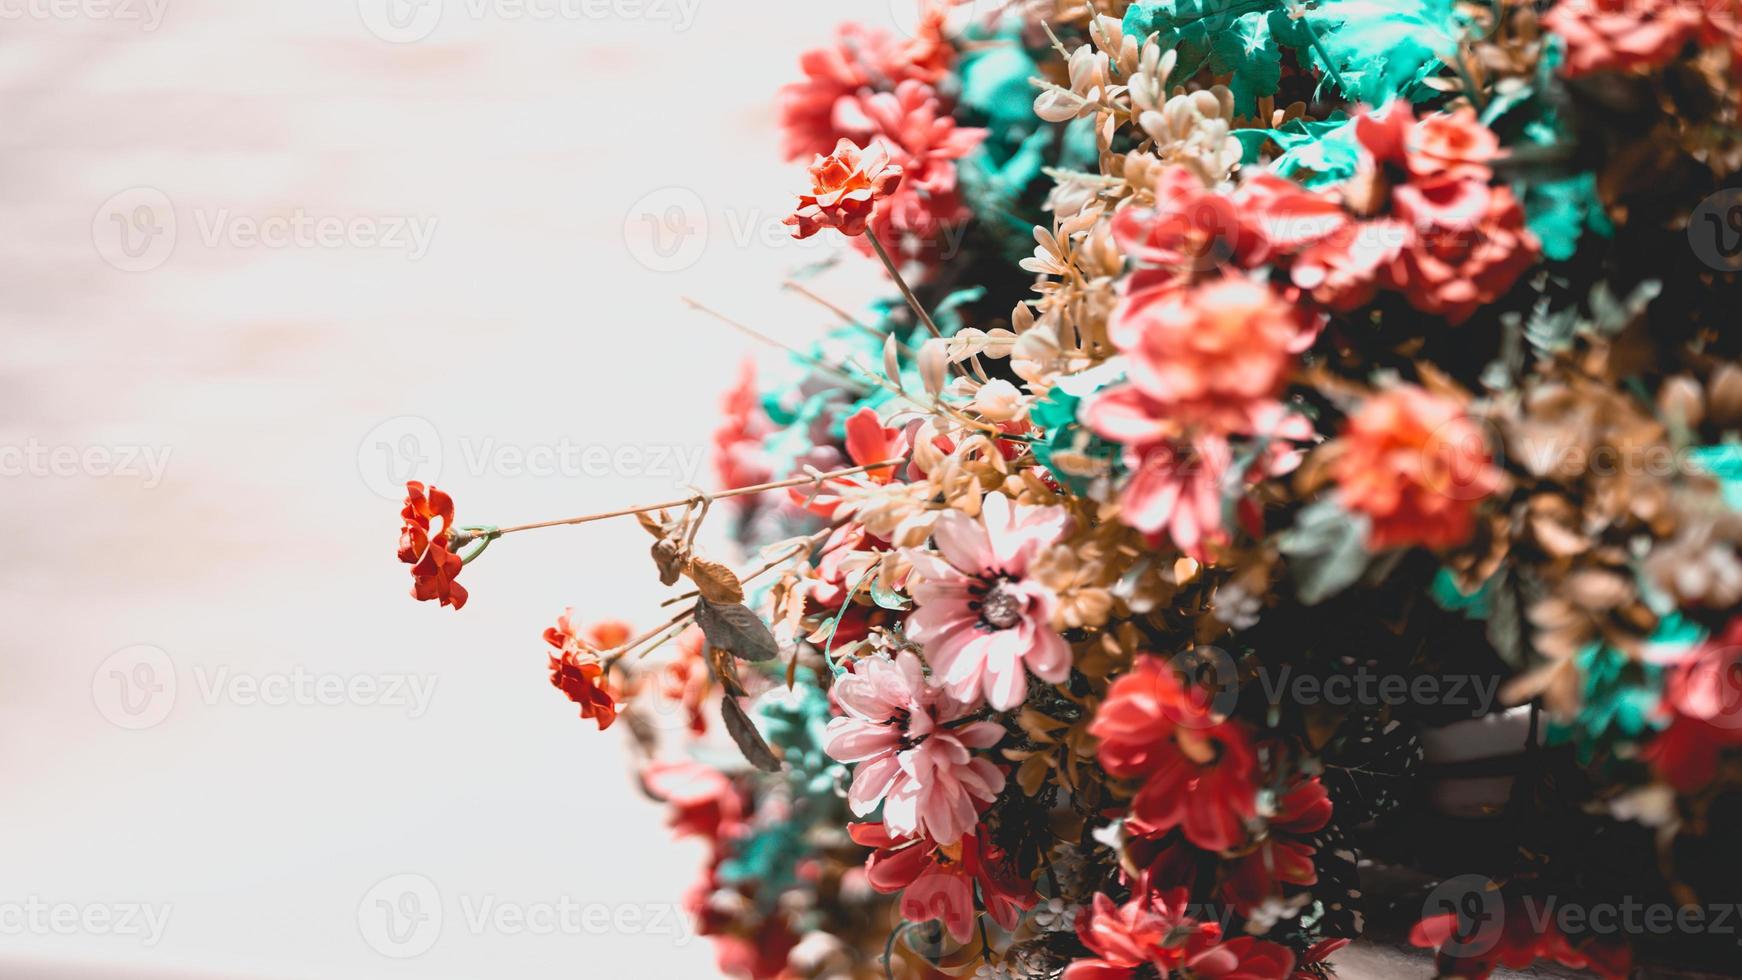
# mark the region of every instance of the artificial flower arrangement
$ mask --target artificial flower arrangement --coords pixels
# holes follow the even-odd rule
[[[813,348],[791,351],[797,380],[764,388],[745,373],[714,436],[718,490],[683,500],[519,527],[463,526],[440,490],[410,485],[400,549],[419,599],[462,608],[461,570],[496,540],[535,529],[631,517],[645,526],[671,615],[647,630],[567,612],[547,631],[550,680],[601,730],[623,721],[645,758],[639,781],[713,855],[689,901],[728,976],[1321,979],[1370,917],[1424,950],[1421,975],[1476,977],[1542,960],[1615,978],[1673,960],[1734,965],[1733,935],[1617,929],[1528,914],[1540,901],[1718,906],[1742,893],[1742,513],[1742,326],[1739,322],[1742,0],[1015,0],[978,15],[927,4],[911,37],[849,25],[779,96],[787,155],[811,166],[790,223],[798,237],[839,233],[883,267],[900,298],[855,315],[815,297],[834,324]],[[1501,753],[1436,769],[1432,745],[1472,720],[1516,738]],[[703,521],[722,514],[753,558],[736,568],[695,545]],[[1504,788],[1494,800],[1448,814],[1443,790],[1472,777]],[[1497,695],[1474,712],[1444,695],[1453,676]],[[1329,697],[1335,683],[1359,676],[1403,696]],[[1403,898],[1381,908],[1362,882],[1403,874]],[[653,719],[671,711],[684,721],[676,745]],[[1446,900],[1444,880],[1480,880]]]

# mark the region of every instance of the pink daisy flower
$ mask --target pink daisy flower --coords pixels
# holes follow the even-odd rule
[[[1061,507],[1014,506],[1003,493],[987,494],[979,520],[951,510],[938,519],[933,537],[941,553],[905,551],[918,578],[911,590],[917,606],[907,622],[908,636],[923,645],[927,659],[950,693],[962,701],[977,701],[982,693],[992,707],[1007,711],[1022,703],[1027,695],[1027,670],[1051,684],[1067,681],[1071,663],[1070,648],[1050,624],[1058,599],[1050,588],[1024,576],[1036,551],[1061,537],[1068,517]]]
[[[991,748],[1004,737],[1003,727],[988,720],[946,727],[970,714],[975,707],[954,698],[927,677],[917,656],[904,650],[895,660],[865,659],[835,685],[833,693],[846,715],[830,720],[825,751],[837,761],[857,764],[847,798],[855,815],[865,817],[882,804],[885,825],[899,836],[922,835],[940,844],[953,844],[977,825],[980,804],[992,802],[1005,786],[1005,775],[992,761],[974,756],[970,750]]]

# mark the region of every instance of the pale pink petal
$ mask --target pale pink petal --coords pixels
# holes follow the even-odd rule
[[[933,530],[934,540],[947,561],[962,573],[977,574],[992,570],[993,556],[985,527],[981,522],[953,509],[938,519]]]
[[[874,761],[861,764],[856,769],[849,789],[848,798],[852,812],[857,816],[866,816],[876,808],[893,786],[901,771],[900,765],[894,756],[885,756]]]

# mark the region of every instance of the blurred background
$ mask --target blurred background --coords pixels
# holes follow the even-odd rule
[[[1,244],[0,488],[7,528],[0,592],[0,977],[52,978],[699,977],[714,975],[710,950],[677,909],[704,856],[698,843],[672,843],[658,808],[635,793],[622,732],[599,733],[548,683],[542,630],[564,609],[651,624],[664,593],[643,561],[646,535],[627,521],[506,538],[464,577],[473,599],[461,613],[411,601],[407,570],[394,558],[403,481],[432,479],[456,497],[460,523],[514,524],[672,498],[713,480],[704,456],[719,399],[745,356],[779,357],[682,306],[687,294],[782,338],[808,337],[828,316],[779,286],[786,273],[834,254],[825,237],[795,244],[780,225],[803,169],[780,161],[772,100],[805,48],[823,44],[846,18],[901,29],[910,0],[0,0]],[[848,306],[868,295],[870,268],[858,261],[811,284]]]

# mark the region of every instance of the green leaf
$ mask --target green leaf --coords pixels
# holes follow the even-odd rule
[[[1443,71],[1441,56],[1455,52],[1463,30],[1453,8],[1453,0],[1323,0],[1301,18],[1301,28],[1316,37],[1317,45],[1308,40],[1305,59],[1326,73],[1326,81],[1338,87],[1347,99],[1377,106],[1397,96],[1419,103],[1437,94],[1423,83]]]
[[[1129,7],[1123,23],[1126,35],[1143,38],[1155,33],[1162,48],[1178,50],[1178,66],[1173,77],[1184,78],[1206,66],[1216,75],[1231,75],[1229,86],[1235,97],[1236,112],[1248,116],[1255,112],[1257,99],[1275,94],[1280,84],[1281,51],[1272,27],[1272,16],[1284,10],[1283,0],[1148,0]]]
[[[1581,238],[1587,231],[1605,239],[1613,234],[1613,228],[1597,196],[1595,173],[1585,173],[1562,179],[1538,181],[1521,181],[1515,187],[1525,211],[1527,226],[1541,240],[1544,256],[1555,261],[1566,261],[1574,256]]]
[[[1279,537],[1279,548],[1290,560],[1289,565],[1300,601],[1307,605],[1314,605],[1342,591],[1359,579],[1368,567],[1370,556],[1364,547],[1370,523],[1364,516],[1351,513],[1333,499],[1323,499],[1306,506],[1297,517],[1295,526]]]

